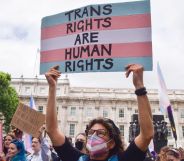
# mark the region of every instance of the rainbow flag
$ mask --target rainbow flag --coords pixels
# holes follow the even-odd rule
[[[45,17],[42,19],[41,32],[41,45],[40,68],[40,73],[43,74],[52,66],[59,65],[61,73],[100,72],[113,72],[122,71],[125,66],[130,63],[138,63],[143,65],[145,70],[152,70],[152,49],[151,26],[151,21],[150,0],[140,0],[140,1],[117,3],[101,4],[91,5],[54,15]]]
[[[160,68],[159,63],[157,63],[157,70],[159,85],[159,101],[160,111],[161,109],[162,113],[167,114],[170,122],[172,132],[175,139],[176,141],[177,139],[177,135],[175,125],[174,119],[173,112],[170,102],[167,92],[167,90],[165,82]]]

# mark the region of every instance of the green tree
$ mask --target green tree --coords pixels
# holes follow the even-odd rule
[[[17,94],[15,89],[11,86],[10,87],[11,76],[10,74],[2,72],[0,72],[0,113],[2,113],[5,119],[4,123],[5,131],[8,132],[10,128],[10,123],[14,113],[15,113],[16,109],[18,105],[19,100],[18,98],[18,94]]]

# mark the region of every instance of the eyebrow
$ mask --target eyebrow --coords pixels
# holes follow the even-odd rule
[[[105,129],[91,129],[88,131],[93,130],[95,131],[102,130],[108,131]]]

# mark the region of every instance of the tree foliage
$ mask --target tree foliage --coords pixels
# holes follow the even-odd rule
[[[2,72],[0,72],[0,113],[2,113],[4,117],[5,121],[4,122],[5,131],[8,132],[10,127],[10,123],[14,113],[15,113],[16,109],[18,105],[19,100],[18,98],[18,94],[17,94],[15,89],[11,86],[10,85],[11,78],[10,74]]]

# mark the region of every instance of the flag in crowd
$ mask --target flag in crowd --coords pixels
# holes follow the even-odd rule
[[[32,95],[31,94],[30,101],[30,107],[35,110],[37,110],[36,107],[34,99]]]
[[[176,141],[177,139],[177,135],[175,125],[174,118],[171,105],[170,102],[167,92],[167,88],[165,83],[161,69],[159,65],[159,63],[157,63],[157,70],[159,85],[159,101],[160,111],[161,109],[162,113],[167,114],[170,122],[172,132],[175,139]]]
[[[26,133],[24,135],[24,142],[26,150],[31,153],[32,151],[32,146],[31,148],[32,142],[32,136]],[[34,109],[35,111],[36,109],[36,107],[34,99],[32,95],[31,94],[30,101],[30,108]]]

